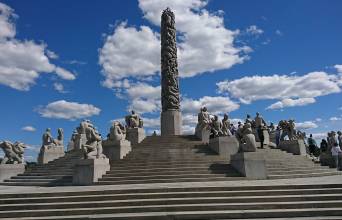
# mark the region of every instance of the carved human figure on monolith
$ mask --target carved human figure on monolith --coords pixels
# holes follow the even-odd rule
[[[42,137],[42,147],[50,147],[59,146],[63,146],[63,140],[64,136],[63,134],[63,130],[62,128],[58,128],[58,135],[57,139],[55,139],[52,137],[51,130],[50,128],[47,128]]]
[[[101,136],[98,131],[97,131],[93,125],[89,126],[89,123],[88,125],[85,129],[85,132],[87,140],[85,144],[82,147],[85,152],[86,158],[89,159],[106,158],[106,157],[102,152],[102,140]]]
[[[211,128],[211,133],[210,137],[212,138],[222,136],[223,134],[222,129],[222,125],[221,120],[220,122],[217,115],[215,115],[213,121],[212,119]]]
[[[250,123],[246,123],[243,127],[243,129],[242,133],[243,139],[241,142],[242,143],[240,146],[241,148],[239,149],[243,152],[255,152],[257,147],[255,137],[252,130],[251,125]]]
[[[224,114],[224,118],[222,120],[222,130],[223,136],[230,136],[232,135],[230,130],[231,128],[230,120],[229,119],[228,114]]]
[[[3,159],[1,162],[1,164],[7,164],[5,163],[14,164],[20,164],[24,163],[24,159],[23,157],[24,151],[26,147],[25,144],[24,144],[20,142],[16,142],[12,143],[8,141],[2,141],[4,142],[0,143],[0,147],[4,152],[5,154]]]
[[[117,141],[124,140],[126,136],[126,130],[124,126],[122,126],[120,122],[116,121],[114,121],[110,129],[110,133],[107,135],[109,140],[113,141]]]
[[[42,137],[42,146],[49,146],[54,144],[54,138],[52,137],[51,130],[50,128],[47,128]]]
[[[181,120],[179,90],[178,70],[177,57],[176,36],[175,21],[175,17],[173,12],[168,8],[162,12],[161,21],[161,88],[161,102],[162,106],[161,123],[161,135],[181,135]]]
[[[134,110],[132,110],[130,115],[128,115],[125,117],[126,127],[129,128],[139,128],[137,127],[142,128],[143,126],[143,121],[138,114],[136,114]]]
[[[206,107],[202,107],[204,108],[201,108],[199,113],[198,114],[198,122],[196,126],[195,133],[200,132],[204,129],[210,130],[210,125],[211,121],[210,118],[210,114],[208,112]]]

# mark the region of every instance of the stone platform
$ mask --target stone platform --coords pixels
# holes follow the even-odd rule
[[[0,164],[0,182],[1,182],[12,177],[16,176],[25,172],[25,164]]]
[[[43,146],[41,149],[37,160],[39,164],[45,164],[49,162],[64,156],[65,155],[64,148],[63,146]]]

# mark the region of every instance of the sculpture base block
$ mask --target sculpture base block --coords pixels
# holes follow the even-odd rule
[[[307,154],[306,149],[306,147],[303,140],[299,139],[300,140],[285,140],[280,142],[279,147],[281,149],[288,152],[288,153],[292,153],[296,155],[305,155]]]
[[[226,160],[230,161],[231,155],[233,155],[237,153],[239,149],[239,143],[235,136],[222,136],[224,137],[219,137],[213,138],[209,140],[209,147],[214,151],[220,155],[220,157],[224,158]]]
[[[105,154],[109,159],[110,163],[122,159],[132,150],[131,145],[131,143],[127,140],[114,141],[108,140],[106,140],[102,142],[103,150],[103,154]]]
[[[251,179],[265,179],[267,178],[267,174],[266,163],[263,153],[259,152],[242,152],[231,156],[231,165],[239,172],[244,176]]]
[[[108,171],[110,170],[110,166],[108,157],[104,159],[81,159],[76,162],[73,177],[73,185],[91,185],[96,182]]]
[[[172,110],[167,110],[169,111],[162,112],[161,115],[161,136],[166,136],[181,135],[182,133],[181,129],[182,127],[182,122],[181,113],[180,111]]]
[[[145,134],[145,130],[142,128],[127,128],[126,133],[126,139],[133,145],[135,145],[139,143],[144,139],[145,139],[146,135]]]
[[[64,147],[62,146],[43,146],[41,149],[37,160],[39,165],[40,164],[45,164],[49,162],[64,156],[65,155],[64,151]]]
[[[201,143],[207,144],[209,143],[210,135],[210,130],[204,129],[200,130],[202,131],[197,131],[196,136],[203,142]]]
[[[25,164],[0,164],[0,182],[2,182],[6,179],[10,179],[11,177],[16,176],[25,172]]]

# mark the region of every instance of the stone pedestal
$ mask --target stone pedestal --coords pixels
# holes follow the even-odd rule
[[[242,152],[231,156],[231,162],[230,162],[233,167],[244,176],[251,179],[266,179],[267,177],[266,161],[262,152]]]
[[[161,136],[165,136],[180,135],[182,134],[181,127],[182,129],[182,123],[181,112],[176,110],[168,110],[161,113]]]
[[[209,143],[210,135],[210,130],[204,129],[201,130],[196,132],[196,136],[203,142],[201,143],[207,144]]]
[[[219,137],[213,138],[209,140],[209,147],[214,151],[220,155],[220,157],[224,158],[225,160],[230,161],[231,155],[233,155],[237,153],[239,149],[239,143],[235,136],[222,136],[224,137]]]
[[[135,145],[139,143],[144,139],[145,139],[146,135],[145,134],[145,130],[142,128],[127,128],[126,133],[126,139],[133,145]]]
[[[307,154],[306,149],[306,147],[303,140],[299,139],[300,140],[285,140],[280,142],[279,147],[281,149],[288,152],[288,153],[292,153],[296,155],[305,155]]]
[[[115,161],[122,159],[132,150],[131,145],[131,143],[127,140],[114,141],[108,140],[106,140],[102,142],[103,150],[103,154],[105,154],[109,159],[111,164],[114,160]]]
[[[11,177],[16,176],[25,172],[25,164],[0,164],[0,182],[2,182],[6,179],[10,179]]]
[[[64,151],[64,147],[62,146],[43,146],[41,149],[37,160],[39,165],[40,164],[45,164],[49,162],[64,156],[65,155]]]
[[[76,162],[73,177],[73,185],[91,185],[96,182],[108,171],[110,170],[110,166],[108,157],[104,159],[81,159]]]

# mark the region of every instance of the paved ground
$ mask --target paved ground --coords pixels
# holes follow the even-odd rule
[[[311,185],[320,184],[342,184],[342,175],[335,175],[333,176],[318,177],[306,178],[282,179],[270,180],[254,180],[232,181],[225,181],[203,182],[193,182],[171,183],[140,184],[113,185],[106,185],[84,186],[76,186],[54,187],[37,187],[3,186],[0,185],[0,195],[10,193],[10,194],[27,193],[61,192],[89,191],[113,190],[134,189],[164,188],[177,188],[206,187],[229,186],[227,187],[242,186],[252,186],[275,185],[304,185],[313,184]]]

